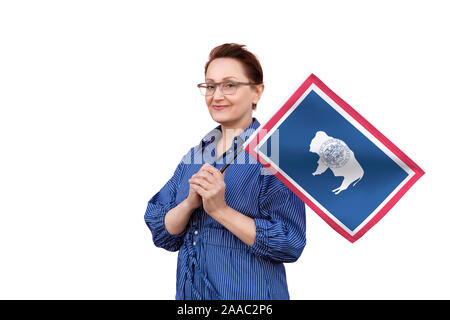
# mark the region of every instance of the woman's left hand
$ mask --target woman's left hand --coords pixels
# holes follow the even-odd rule
[[[226,186],[224,180],[224,175],[216,168],[209,164],[204,164],[198,172],[192,176],[189,182],[193,189],[201,196],[204,210],[212,217],[217,217],[221,210],[225,209],[227,206],[225,199],[225,190]]]

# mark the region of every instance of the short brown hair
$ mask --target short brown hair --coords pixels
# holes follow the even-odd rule
[[[205,77],[209,65],[214,59],[223,57],[232,58],[236,59],[241,62],[244,68],[245,73],[250,82],[254,82],[255,84],[259,84],[263,83],[263,73],[262,68],[258,59],[256,56],[245,48],[245,45],[234,43],[226,43],[212,49],[209,55],[209,59],[205,66]],[[256,104],[253,104],[253,109],[256,109]]]

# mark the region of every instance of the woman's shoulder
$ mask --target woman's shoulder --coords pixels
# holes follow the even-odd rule
[[[183,164],[192,164],[193,158],[195,152],[196,146],[192,146],[182,157],[180,163]]]
[[[271,172],[267,169],[262,166],[261,167],[259,180],[260,182],[260,194],[263,196],[267,196],[283,189],[287,189],[283,182],[282,182]]]

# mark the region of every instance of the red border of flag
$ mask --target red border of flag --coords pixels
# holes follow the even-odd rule
[[[338,96],[330,89],[317,77],[312,73],[306,80],[286,102],[266,124],[260,128],[256,134],[246,146],[244,150],[259,162],[280,180],[335,230],[352,243],[359,239],[379,221],[399,200],[425,172],[405,154],[380,132],[347,103]],[[318,207],[304,194],[290,182],[279,172],[261,157],[254,150],[262,139],[293,106],[303,94],[313,83],[354,119],[375,137],[410,168],[415,173],[380,210],[375,216],[354,235],[350,234],[335,222],[324,212]]]

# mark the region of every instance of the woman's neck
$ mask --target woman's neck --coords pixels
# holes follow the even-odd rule
[[[222,134],[222,139],[227,142],[232,140],[241,133],[252,124],[253,120],[252,116],[248,119],[245,119],[239,123],[237,124],[232,125],[226,124],[221,124]]]

